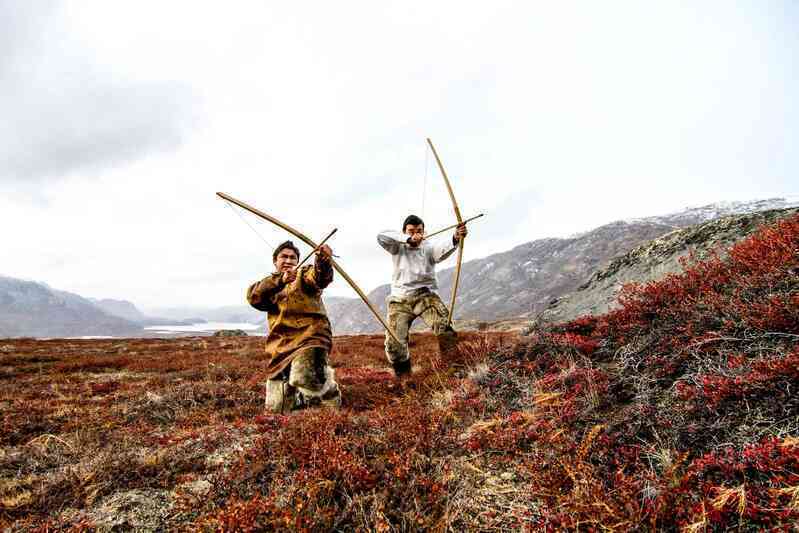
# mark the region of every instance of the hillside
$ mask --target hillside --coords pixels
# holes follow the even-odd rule
[[[662,278],[668,274],[682,271],[684,260],[689,256],[695,259],[704,259],[715,253],[724,253],[729,246],[751,234],[761,226],[799,213],[798,208],[790,208],[727,216],[684,229],[674,231],[635,248],[629,252],[612,260],[608,266],[597,271],[573,293],[562,296],[548,306],[538,319],[550,322],[571,320],[585,314],[603,314],[615,306],[619,292],[624,284],[633,282],[644,283]]]
[[[463,263],[456,313],[456,319],[486,321],[536,315],[548,307],[553,300],[574,292],[598,270],[607,267],[611,260],[628,252],[638,246],[663,236],[673,231],[727,216],[799,206],[795,200],[776,198],[747,202],[728,202],[711,204],[665,215],[614,222],[568,238],[540,239],[520,245],[508,251]],[[340,303],[329,311],[334,329],[339,334],[378,332],[380,327],[360,300]],[[454,269],[450,267],[438,271],[440,294],[450,295]],[[368,294],[370,300],[385,314],[385,298],[389,292],[389,284],[378,287]],[[386,277],[390,276],[390,260],[386,257]],[[451,259],[446,265],[454,264]]]
[[[3,425],[0,461],[0,525],[14,531],[54,529],[315,530],[613,530],[718,531],[791,530],[799,518],[799,303],[799,215],[761,229],[721,257],[691,264],[684,273],[623,290],[618,310],[536,330],[528,337],[466,333],[454,358],[440,361],[430,334],[413,335],[414,375],[398,384],[387,370],[380,335],[337,338],[332,359],[345,394],[342,411],[308,410],[285,415],[262,414],[262,340],[253,338],[157,340],[57,341],[12,340],[0,343],[0,401]]]
[[[101,299],[89,298],[89,301],[107,313],[122,318],[131,322],[142,324],[146,321],[147,317],[131,302],[124,300],[107,298]]]
[[[190,320],[196,323],[203,322],[222,322],[258,324],[265,322],[266,314],[247,305],[243,292],[241,296],[243,304],[214,307],[187,306],[154,308],[147,310],[148,315],[161,317],[158,321],[171,321],[172,324]]]
[[[105,312],[85,298],[68,292],[52,289],[44,284],[0,276],[0,338],[29,336],[44,337],[95,336],[120,335],[135,335],[141,332],[141,327],[137,324]]]
[[[122,318],[143,327],[152,326],[177,325],[190,325],[207,322],[202,318],[184,318],[191,317],[191,313],[184,314],[182,318],[169,318],[150,316],[145,314],[140,310],[131,302],[127,300],[104,298],[106,299],[98,299],[90,298],[89,300],[96,306],[106,313],[115,316]]]

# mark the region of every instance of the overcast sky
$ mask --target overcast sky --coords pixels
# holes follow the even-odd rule
[[[484,211],[488,215],[471,226],[465,259],[482,257],[537,238],[567,235],[618,219],[661,214],[720,200],[743,200],[799,194],[799,64],[799,4],[792,2],[498,2],[90,2],[0,1],[0,275],[36,280],[86,296],[129,299],[144,309],[175,305],[213,306],[242,303],[245,286],[269,272],[272,250],[213,194],[223,190],[320,239],[335,226],[340,230],[331,243],[350,275],[367,291],[389,280],[391,263],[374,238],[380,229],[397,229],[410,211],[424,216],[430,230],[452,223],[455,217],[424,137],[431,136],[444,162],[464,217]],[[276,229],[258,225],[262,238],[273,246],[288,237]],[[329,289],[335,295],[356,296],[341,279]]]

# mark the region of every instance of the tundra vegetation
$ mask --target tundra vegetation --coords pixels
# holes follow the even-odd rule
[[[203,530],[476,530],[521,529],[722,531],[727,530],[790,530],[799,519],[799,232],[799,216],[763,228],[721,257],[686,262],[684,273],[623,289],[618,310],[537,329],[524,338],[507,333],[467,333],[452,360],[439,361],[431,334],[414,334],[412,349],[420,366],[409,379],[398,385],[385,364],[381,336],[338,337],[331,359],[345,394],[344,408],[337,412],[315,409],[278,416],[263,413],[262,340],[255,338],[197,338],[170,340],[39,341],[22,339],[0,341],[0,407],[2,411],[0,462],[0,525],[12,531],[132,528]]]

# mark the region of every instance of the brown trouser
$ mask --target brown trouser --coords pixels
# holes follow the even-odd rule
[[[400,363],[408,360],[410,356],[408,346],[409,331],[413,321],[419,317],[430,327],[438,339],[440,349],[443,353],[451,349],[455,345],[457,334],[451,327],[447,327],[449,313],[445,305],[437,294],[430,291],[425,291],[420,294],[401,298],[391,296],[388,300],[388,324],[401,343],[397,343],[387,332],[385,339],[385,352],[388,359],[392,364]]]
[[[339,407],[341,403],[341,392],[335,380],[335,372],[327,363],[327,349],[316,347],[309,348],[299,349],[300,353],[294,357],[289,366],[275,378],[267,381],[266,400],[266,408],[274,412],[288,412],[297,406],[297,392],[301,393],[303,398],[304,406],[317,404],[332,407]]]

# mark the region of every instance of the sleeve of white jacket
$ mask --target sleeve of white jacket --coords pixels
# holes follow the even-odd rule
[[[457,245],[453,245],[451,235],[445,239],[441,238],[431,243],[431,252],[434,263],[439,263],[449,258],[458,247]]]
[[[399,232],[387,230],[378,234],[377,241],[380,245],[382,247],[392,255],[396,255],[399,251],[399,247],[405,242],[406,242],[407,236]]]

